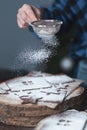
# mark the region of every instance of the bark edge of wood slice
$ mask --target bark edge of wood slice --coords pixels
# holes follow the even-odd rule
[[[0,122],[4,123],[8,125],[22,126],[29,127],[35,127],[39,121],[48,116],[55,114],[57,114],[66,110],[71,109],[75,109],[80,110],[82,105],[82,103],[84,99],[84,89],[83,87],[79,87],[76,91],[72,92],[76,95],[73,97],[73,96],[65,101],[59,105],[54,109],[49,108],[46,106],[40,106],[33,104],[29,104],[13,105],[4,103],[0,101]]]

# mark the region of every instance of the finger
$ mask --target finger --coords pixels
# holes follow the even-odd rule
[[[37,16],[36,15],[31,6],[25,4],[23,7],[23,10],[27,16],[28,19],[30,23],[31,20],[31,22],[34,21],[38,20]]]
[[[26,22],[28,22],[28,18],[29,19],[25,12],[21,7],[18,11],[18,16]]]
[[[17,14],[17,22],[19,27],[21,28],[25,28],[29,25],[21,18],[20,14]]]
[[[31,15],[27,16],[27,15],[23,10],[20,14],[21,19],[26,23],[28,24],[32,22],[32,20]]]
[[[29,6],[24,6],[18,10],[18,14],[20,15],[21,19],[22,19],[27,23],[34,21],[38,20],[37,19],[35,16],[35,13],[34,15],[33,10],[32,12],[30,6],[28,7]]]
[[[41,16],[41,10],[40,9],[35,7],[36,6],[32,6],[32,8],[34,12],[35,13],[38,20],[40,20]]]

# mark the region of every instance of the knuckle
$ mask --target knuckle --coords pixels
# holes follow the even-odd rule
[[[25,9],[26,5],[25,7],[25,4],[20,8]]]
[[[29,5],[28,4],[24,4],[23,7],[24,9],[28,9],[29,7]]]
[[[32,10],[32,9],[31,5],[26,4],[25,9],[28,10]]]
[[[23,7],[26,7],[27,5],[28,4],[23,4]]]
[[[23,24],[19,24],[19,27],[22,28],[23,28],[24,25]]]
[[[22,29],[24,27],[21,25],[18,26]]]

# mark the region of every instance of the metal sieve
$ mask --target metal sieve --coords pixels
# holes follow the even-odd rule
[[[47,37],[51,37],[55,35],[60,29],[60,28],[63,23],[62,21],[56,20],[37,20],[39,21],[35,21],[29,24],[29,25],[33,27],[34,32],[41,38]]]

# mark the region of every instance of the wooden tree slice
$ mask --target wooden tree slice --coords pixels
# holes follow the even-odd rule
[[[80,110],[83,99],[83,91],[84,91],[82,87],[79,87],[81,88],[77,88],[79,89],[75,91],[77,91],[81,94],[80,95],[75,93],[74,91],[74,93],[76,96],[69,99],[64,102],[57,107],[58,108],[52,109],[45,106],[39,106],[32,104],[27,104],[17,105],[13,105],[5,103],[4,104],[1,100],[0,103],[0,121],[6,124],[11,125],[22,126],[31,127],[35,127],[39,121],[48,116],[50,116],[50,115],[59,113],[68,109],[75,108],[73,109],[78,109]],[[9,101],[10,103],[10,100]]]
[[[0,122],[4,123],[8,125],[24,126],[29,127],[35,127],[39,121],[48,116],[62,112],[68,109],[72,109],[72,108],[80,110],[81,109],[82,101],[83,103],[83,98],[84,88],[83,88],[79,86],[73,91],[73,92],[68,95],[64,101],[60,103],[53,109],[49,107],[46,105],[44,104],[46,103],[41,103],[41,102],[37,104],[38,103],[32,103],[22,104],[21,100],[14,99],[10,97],[11,98],[7,98],[7,96],[3,95],[5,94],[0,95]],[[8,90],[7,89],[4,83],[3,82],[0,86],[0,88],[1,88],[3,84],[4,89]],[[5,91],[7,92],[9,91]]]

